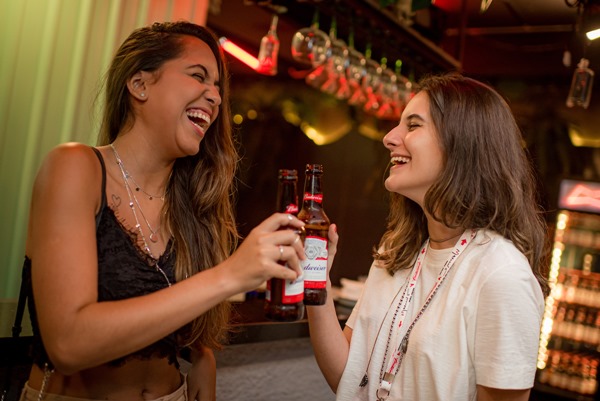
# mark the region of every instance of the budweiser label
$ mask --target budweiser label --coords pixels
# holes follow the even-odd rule
[[[304,244],[306,257],[307,259],[301,262],[304,273],[304,287],[309,288],[326,288],[327,272],[327,260],[328,256],[327,245],[327,240],[321,237],[313,236],[307,236]]]
[[[311,200],[321,204],[323,200],[323,195],[321,194],[312,194],[307,192],[307,193],[304,194],[304,201]]]
[[[299,209],[298,210],[298,205],[294,204],[288,204],[285,209],[285,213],[296,215],[298,213]]]

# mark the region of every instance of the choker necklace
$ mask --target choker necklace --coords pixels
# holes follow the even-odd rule
[[[436,243],[442,243],[458,237],[463,233],[459,233],[454,235],[453,235],[450,237],[444,239],[438,240],[434,239],[430,237],[429,238],[430,241]]]
[[[128,171],[124,166],[119,157],[112,143],[110,145],[112,148],[116,158],[121,168],[125,173],[127,179],[132,181],[135,187],[135,191],[144,193],[148,198],[149,200],[153,200],[155,198],[159,199],[163,201],[165,200],[166,190],[160,195],[155,195],[151,194],[146,191],[137,183],[135,179]]]
[[[163,275],[169,287],[171,286],[171,283],[163,269],[159,266],[157,257],[155,257],[150,249],[145,236],[136,211],[136,204],[150,232],[150,240],[155,243],[158,241],[157,233],[160,229],[160,222],[156,231],[152,228],[130,186],[128,180],[128,175],[118,153],[112,143],[110,144],[121,172],[129,199],[129,205],[132,211],[136,223],[135,227],[137,228],[143,243],[145,252],[151,257],[154,262],[154,268]]]
[[[126,171],[128,177],[132,180],[135,185],[135,190],[139,192],[140,191],[145,194],[148,198],[150,200],[154,200],[152,199],[157,198],[163,201],[165,200],[166,190],[164,191],[162,195],[153,195],[147,192],[137,184],[133,176],[132,176]]]

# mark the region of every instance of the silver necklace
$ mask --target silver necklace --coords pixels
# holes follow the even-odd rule
[[[137,198],[131,189],[131,187],[128,180],[131,179],[136,185],[136,190],[140,189],[139,187],[133,178],[129,173],[125,167],[115,147],[111,143],[110,145],[113,150],[114,154],[123,176],[130,200],[130,207],[134,208],[131,204],[131,200],[135,201],[135,203],[141,214],[150,232],[149,238],[151,242],[156,243],[158,242],[158,234],[160,230],[160,220],[158,227],[155,229],[152,227],[149,221],[146,217]],[[159,198],[164,201],[164,197]],[[142,192],[147,193],[142,190]],[[135,216],[135,210],[134,213]]]
[[[137,183],[133,176],[126,171],[127,176],[132,180],[135,185],[135,190],[139,192],[140,191],[145,194],[148,198],[150,200],[154,200],[152,199],[157,198],[163,201],[164,201],[166,193],[166,189],[165,192],[164,191],[162,195],[153,195],[147,192],[138,184]]]
[[[119,157],[117,152],[112,144],[109,145],[112,147],[118,162],[122,171],[124,171],[127,179],[132,181],[135,187],[135,191],[144,193],[148,198],[150,200],[157,198],[163,201],[165,200],[166,190],[164,191],[162,195],[155,195],[151,194],[146,191],[137,183],[135,179],[128,171],[124,166]]]
[[[136,227],[142,240],[144,246],[144,250],[153,260],[155,269],[163,275],[169,287],[171,286],[171,283],[163,269],[158,265],[158,258],[154,256],[148,244],[138,217],[136,210],[136,204],[150,232],[150,238],[152,241],[153,235],[155,236],[153,242],[157,242],[156,234],[160,228],[160,224],[156,231],[151,226],[144,214],[142,209],[129,184],[128,179],[128,175],[121,159],[114,145],[110,144],[123,177],[124,183],[129,199],[129,205],[132,211],[132,213],[136,222]]]

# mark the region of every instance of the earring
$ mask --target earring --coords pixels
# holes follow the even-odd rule
[[[141,93],[140,94],[141,97],[145,97],[145,93],[143,92]]]

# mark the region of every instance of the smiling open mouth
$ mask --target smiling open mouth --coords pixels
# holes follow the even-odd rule
[[[410,160],[410,158],[406,157],[393,157],[391,160],[391,164],[394,165],[402,165],[408,163]]]
[[[207,114],[197,110],[191,110],[186,112],[187,118],[203,132],[207,130],[210,125],[210,118]]]

